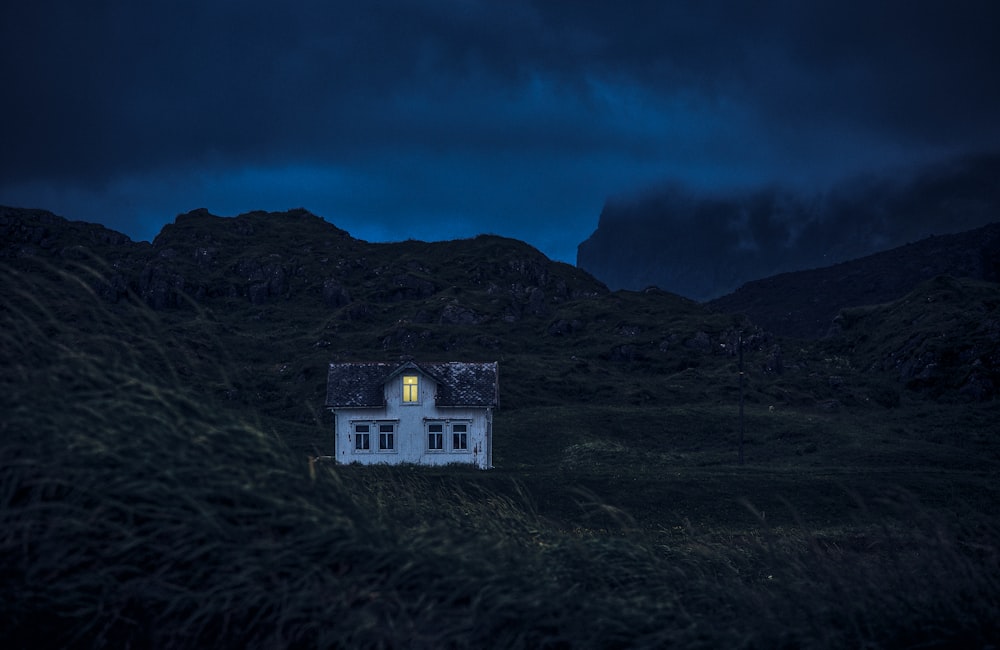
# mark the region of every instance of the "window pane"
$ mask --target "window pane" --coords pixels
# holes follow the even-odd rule
[[[382,424],[384,425],[379,425],[379,431],[382,433],[389,433],[393,432],[394,426],[395,425],[389,424]]]
[[[467,424],[453,424],[452,427],[453,431],[457,433],[463,433],[467,432]]]
[[[443,432],[443,425],[441,424],[430,424],[432,425],[428,425],[428,428],[429,432]]]
[[[370,436],[371,424],[355,424],[354,427],[355,434],[354,441],[354,449],[360,451],[371,451]]]
[[[403,402],[418,402],[418,376],[403,376]]]

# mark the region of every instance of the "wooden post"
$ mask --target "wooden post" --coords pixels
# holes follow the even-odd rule
[[[739,441],[738,464],[742,466],[744,463],[744,372],[743,361],[743,340],[742,331],[740,331],[738,341],[739,349],[738,353],[739,363]]]

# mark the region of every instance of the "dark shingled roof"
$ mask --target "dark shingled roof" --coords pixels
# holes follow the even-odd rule
[[[435,405],[442,407],[496,407],[498,403],[498,366],[496,362],[426,362],[418,363],[410,361],[402,363],[361,362],[331,363],[329,367],[326,406],[333,408],[353,407],[366,408],[375,408],[384,406],[384,385],[390,379],[408,370],[416,370],[434,379],[438,385]]]

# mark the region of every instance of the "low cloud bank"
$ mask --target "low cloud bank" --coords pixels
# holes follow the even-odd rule
[[[774,186],[723,193],[700,192],[676,185],[633,198],[607,202],[597,229],[578,249],[577,264],[613,288],[638,289],[653,285],[703,302],[730,292],[748,281],[783,272],[830,265],[915,241],[932,235],[959,232],[1000,220],[1000,152],[964,157],[906,173],[861,176],[839,184],[824,192],[811,193]]]

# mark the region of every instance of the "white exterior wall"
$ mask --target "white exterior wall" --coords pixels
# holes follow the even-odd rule
[[[406,372],[390,379],[385,386],[386,403],[384,408],[342,408],[333,410],[335,418],[335,458],[339,463],[384,464],[412,463],[427,465],[443,465],[455,463],[473,464],[485,470],[492,466],[492,413],[490,408],[439,408],[435,406],[436,382],[422,373]],[[419,376],[419,401],[415,403],[403,403],[402,376],[414,374]],[[445,423],[443,434],[444,450],[428,450],[428,421]],[[383,451],[379,449],[379,424],[395,424],[395,451]],[[370,451],[357,450],[355,446],[355,423],[372,423],[370,434]],[[468,426],[468,449],[454,451],[451,425],[464,424]]]

